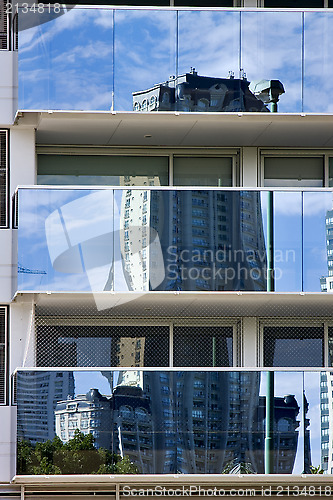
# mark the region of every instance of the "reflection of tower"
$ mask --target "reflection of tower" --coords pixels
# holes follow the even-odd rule
[[[17,384],[18,388],[17,393],[18,419],[18,439],[28,440],[32,443],[40,442],[44,442],[49,439],[53,439],[55,435],[55,425],[54,412],[58,401],[74,397],[74,378],[72,372],[23,372],[17,374]]]
[[[325,227],[326,225],[326,246],[327,256],[328,276],[326,277],[324,276],[320,278],[321,292],[333,292],[333,210],[326,211]]]
[[[294,396],[288,394],[286,397],[274,397],[274,432],[273,436],[274,442],[274,460],[273,469],[274,473],[288,474],[292,473],[295,461],[298,439],[298,431],[296,430],[299,426],[299,422],[296,418],[300,409]],[[266,400],[266,396],[260,396],[257,417],[258,433],[252,437],[256,443],[258,451],[256,469],[258,473],[264,473],[264,452],[265,430]]]
[[[123,457],[128,456],[131,461],[136,464],[142,473],[152,473],[156,472],[153,461],[154,453],[154,441],[150,400],[144,393],[139,384],[142,383],[142,372],[135,372],[125,371],[120,373],[119,378],[119,383],[114,390],[112,399],[113,417],[113,436],[112,434],[113,451],[119,454]]]
[[[332,394],[333,372],[321,372],[320,393],[321,401],[320,399],[321,417],[321,468],[328,473],[333,473],[333,431],[332,427],[333,419],[333,399]]]
[[[257,291],[266,290],[266,255],[262,221],[260,195],[256,192],[210,191],[206,190],[176,191],[154,191],[155,203],[159,206],[158,211],[151,211],[155,216],[151,221],[151,226],[159,233],[167,275],[160,289],[175,290],[252,290]],[[169,214],[168,218],[158,216],[162,213]]]
[[[98,448],[102,447],[110,450],[111,445],[111,399],[101,395],[97,389],[91,389],[84,395],[79,395],[74,398],[65,400],[58,401],[55,412],[56,432],[63,442],[66,442],[74,437],[76,429],[85,434],[91,433],[95,439],[95,446]]]

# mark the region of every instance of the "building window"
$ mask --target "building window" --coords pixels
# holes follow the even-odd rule
[[[168,156],[121,156],[101,154],[97,155],[69,154],[39,154],[37,168],[37,183],[41,185],[85,185],[108,186],[142,186],[146,185],[161,186],[168,184]]]
[[[7,131],[0,130],[0,227],[8,227],[7,211],[8,201],[7,189],[8,169],[8,156],[7,152],[8,146],[8,135]]]
[[[203,187],[205,186],[228,187],[233,185],[233,157],[174,157],[174,186],[198,186]]]
[[[305,367],[311,367],[324,366],[324,326],[282,326],[268,325],[263,327],[263,365],[269,367],[286,367],[290,366]]]
[[[325,185],[324,174],[324,156],[266,156],[264,159],[264,173],[263,186],[268,187],[322,187]]]
[[[0,2],[0,50],[8,50],[9,48],[9,16],[5,14],[5,2]]]
[[[7,396],[7,307],[0,307],[0,404],[6,404]]]

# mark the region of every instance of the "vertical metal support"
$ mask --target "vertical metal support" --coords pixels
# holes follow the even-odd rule
[[[266,406],[266,421],[265,444],[265,474],[272,474],[273,470],[274,436],[274,372],[270,370],[267,374]]]
[[[274,371],[268,371],[267,376],[266,405],[266,422],[265,445],[265,474],[272,474],[273,472],[274,435]],[[268,247],[267,252],[267,291],[274,292],[274,228],[273,207],[273,193],[271,190],[268,194],[267,225],[267,243]],[[273,102],[272,109],[273,112],[273,105],[277,106]]]
[[[24,500],[25,496],[25,489],[24,485],[21,486],[20,495],[20,499],[23,500]]]
[[[212,356],[213,360],[212,361],[212,366],[215,367],[216,367],[216,338],[217,337],[213,336],[212,341]]]
[[[173,328],[174,326],[172,322],[171,321],[169,328],[169,367],[173,368]]]
[[[116,483],[116,500],[119,500],[120,498],[120,484],[118,483]]]
[[[267,291],[274,291],[274,217],[273,210],[274,212],[273,199],[273,192],[269,190],[268,195],[267,218]]]

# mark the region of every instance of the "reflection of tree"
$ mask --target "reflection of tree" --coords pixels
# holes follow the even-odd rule
[[[30,474],[34,475],[43,474],[104,474],[108,473],[117,474],[136,474],[138,471],[136,466],[130,462],[128,457],[121,458],[120,456],[102,448],[96,449],[94,445],[94,438],[92,434],[85,435],[76,429],[74,438],[65,443],[63,443],[58,436],[51,440],[33,445],[25,441],[19,441],[17,451],[17,474]]]

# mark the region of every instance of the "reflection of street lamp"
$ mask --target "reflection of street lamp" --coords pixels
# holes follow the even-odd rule
[[[265,103],[265,104],[272,103],[272,112],[277,112],[277,103],[279,99],[280,95],[281,95],[285,92],[283,84],[278,80],[258,80],[256,81],[252,81],[249,86],[249,90],[257,97]]]

